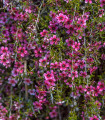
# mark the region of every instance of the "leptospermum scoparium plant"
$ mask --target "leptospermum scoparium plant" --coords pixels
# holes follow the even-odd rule
[[[105,0],[17,0],[1,0],[0,11],[0,120],[105,120]]]

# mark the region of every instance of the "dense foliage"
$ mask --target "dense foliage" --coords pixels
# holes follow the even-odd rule
[[[105,0],[5,0],[2,2],[1,0],[0,11],[0,120],[105,120],[105,52]]]

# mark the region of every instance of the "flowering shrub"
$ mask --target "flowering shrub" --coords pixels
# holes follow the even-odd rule
[[[0,120],[104,120],[105,118],[105,60],[105,0],[20,0],[5,0],[1,6],[0,11],[0,79]]]

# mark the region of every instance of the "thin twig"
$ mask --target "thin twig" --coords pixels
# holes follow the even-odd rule
[[[11,116],[11,112],[12,106],[12,85],[11,87],[11,91],[10,102],[10,112],[9,116]]]
[[[26,83],[25,86],[25,99],[28,100],[28,87]],[[27,61],[25,59],[24,64],[24,72],[26,76],[27,74]]]

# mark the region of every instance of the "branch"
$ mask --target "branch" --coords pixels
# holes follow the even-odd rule
[[[28,100],[28,87],[25,83],[25,99]],[[27,74],[27,61],[25,59],[24,64],[24,72],[26,76]]]

